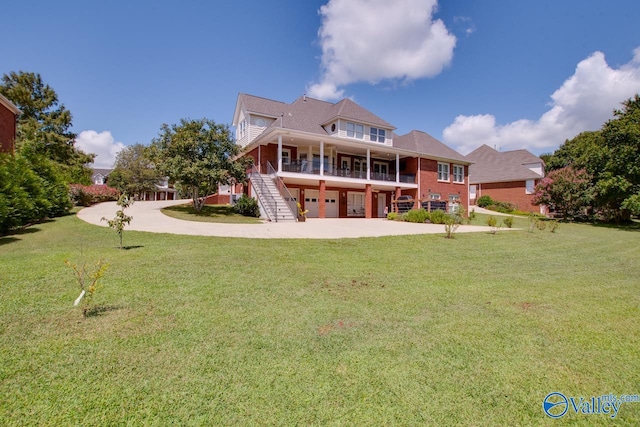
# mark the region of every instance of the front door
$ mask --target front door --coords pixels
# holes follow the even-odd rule
[[[386,217],[385,212],[385,208],[387,207],[386,202],[386,194],[384,193],[378,193],[378,218],[384,218]]]

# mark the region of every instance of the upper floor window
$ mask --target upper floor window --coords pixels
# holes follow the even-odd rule
[[[370,131],[370,140],[374,142],[380,142],[384,143],[386,138],[386,131],[383,129],[376,128],[371,126]]]
[[[528,194],[532,194],[534,193],[535,185],[535,180],[526,180],[526,186],[525,193]]]
[[[352,122],[348,122],[346,123],[347,133],[347,137],[362,139],[364,138],[364,126],[360,124],[357,124]]]
[[[464,166],[460,165],[453,165],[453,182],[458,183],[464,183]]]
[[[441,181],[449,181],[450,168],[450,164],[448,163],[440,163],[439,161],[438,166],[438,180]]]
[[[242,120],[239,124],[238,134],[238,138],[241,139],[245,136],[246,132],[246,120]]]

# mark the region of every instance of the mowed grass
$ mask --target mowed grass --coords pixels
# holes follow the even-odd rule
[[[195,211],[192,204],[186,204],[182,205],[177,205],[166,207],[161,210],[163,214],[177,219],[204,222],[231,223],[254,224],[259,224],[263,222],[258,218],[244,216],[235,212],[233,206],[227,205],[205,205],[199,213]]]
[[[640,232],[633,230],[562,224],[556,233],[516,231],[457,235],[452,241],[437,235],[332,240],[258,240],[180,236],[125,231],[124,241],[130,250],[118,250],[116,233],[69,216],[0,239],[0,425],[483,425],[639,425],[640,403],[624,403],[614,421],[607,415],[568,414],[555,421],[542,412],[542,399],[552,391],[585,398],[605,394],[640,394]],[[65,260],[111,263],[96,301],[102,305],[101,315],[84,319],[72,303],[79,293]],[[514,226],[527,226],[519,218]]]

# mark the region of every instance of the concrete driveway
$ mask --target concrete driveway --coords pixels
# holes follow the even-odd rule
[[[444,225],[408,223],[383,219],[319,219],[311,218],[304,222],[265,222],[258,224],[235,224],[213,223],[179,220],[165,215],[160,211],[163,207],[192,202],[189,200],[179,200],[175,201],[137,201],[125,213],[133,217],[131,224],[125,229],[150,232],[189,235],[247,238],[287,238],[320,239],[353,238],[421,234],[444,234]],[[116,202],[105,202],[80,210],[76,216],[89,223],[107,227],[106,221],[99,221],[104,217],[112,219],[118,209]],[[489,227],[461,225],[455,233],[474,232],[489,232]]]

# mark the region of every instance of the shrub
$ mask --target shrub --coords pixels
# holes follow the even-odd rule
[[[551,233],[555,233],[555,231],[558,227],[559,226],[559,222],[556,220],[553,220],[549,221],[549,229]]]
[[[120,195],[117,189],[104,185],[93,185],[87,186],[79,184],[71,184],[69,190],[72,202],[77,206],[90,206],[94,204],[109,201],[117,201]]]
[[[259,217],[260,213],[259,206],[257,200],[244,194],[236,201],[234,208],[238,214],[245,216],[252,217]]]
[[[508,228],[512,228],[514,220],[514,218],[512,217],[507,217],[503,219],[503,221],[504,225]]]
[[[441,210],[433,210],[430,215],[430,219],[433,224],[444,224],[446,219],[448,216],[445,211]]]
[[[399,217],[398,213],[394,212],[391,212],[387,214],[387,219],[390,220],[398,220],[399,218]]]
[[[479,197],[476,203],[479,207],[486,208],[486,207],[494,204],[494,202],[490,196],[489,195],[486,195]]]
[[[448,216],[445,220],[444,224],[445,228],[446,238],[453,239],[455,231],[456,231],[460,224],[454,217],[450,216]]]
[[[469,215],[469,220],[475,220],[476,218],[476,214],[475,209],[472,209],[472,210]]]
[[[541,220],[538,220],[536,223],[536,228],[537,226],[538,230],[543,231],[546,229],[546,222]]]
[[[426,210],[421,208],[422,209],[413,209],[407,212],[403,216],[403,220],[408,222],[419,223],[424,223],[430,219],[430,215]]]
[[[493,227],[495,227],[497,224],[497,219],[493,216],[489,216],[486,221],[488,226]]]

